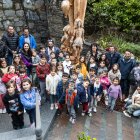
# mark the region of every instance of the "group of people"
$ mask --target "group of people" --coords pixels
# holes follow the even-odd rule
[[[86,53],[87,56],[81,55],[78,63],[74,64],[71,62],[69,53],[61,51],[58,47],[56,47],[51,39],[47,40],[47,46],[43,45],[37,48],[35,39],[29,32],[28,26],[23,29],[23,34],[19,37],[15,32],[13,26],[9,25],[6,33],[1,37],[4,44],[0,49],[0,113],[7,113],[11,116],[14,129],[19,129],[24,127],[24,112],[26,111],[29,116],[31,127],[35,127],[36,121],[35,115],[36,99],[38,95],[40,104],[41,105],[49,101],[50,105],[50,110],[56,109],[59,116],[62,112],[65,105],[70,117],[70,121],[73,125],[76,120],[77,109],[82,106],[81,116],[87,115],[91,117],[93,112],[97,113],[97,103],[103,98],[107,111],[113,112],[117,99],[120,98],[120,100],[125,102],[123,113],[128,117],[135,116],[140,116],[140,63],[136,61],[134,55],[127,49],[123,55],[116,51],[113,45],[109,43],[108,50],[100,50],[98,43],[93,43],[91,46],[91,50]]]

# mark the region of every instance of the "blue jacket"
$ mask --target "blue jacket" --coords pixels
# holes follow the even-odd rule
[[[36,42],[34,37],[30,34],[29,37],[30,41],[30,45],[31,49],[36,49],[37,47]],[[23,48],[23,46],[25,42],[25,36],[23,35],[21,35],[19,39],[19,49]]]
[[[35,108],[36,104],[36,94],[38,94],[39,98],[40,101],[41,99],[39,93],[36,89],[37,88],[31,88],[31,90],[26,91],[20,94],[20,98],[21,102],[23,105],[25,109],[29,110]]]
[[[95,85],[92,85],[90,86],[91,94],[92,96],[97,95],[95,96],[102,95],[103,91],[103,88],[101,84],[99,87],[99,88],[93,86]]]
[[[90,87],[88,87],[87,92],[88,96],[86,99],[86,92],[84,86],[81,84],[80,83],[77,87],[77,95],[79,96],[79,100],[81,103],[90,102],[91,100],[91,94]]]
[[[129,77],[129,75],[131,71],[136,64],[135,60],[134,59],[130,59],[126,61],[124,58],[120,58],[119,62],[118,62],[121,74],[121,79],[128,79]]]
[[[54,46],[54,52],[56,56],[57,59],[60,51],[60,49],[59,48]],[[51,60],[50,59],[50,56],[48,50],[48,46],[46,49],[46,53],[47,61]]]
[[[60,81],[57,86],[56,90],[58,101],[59,103],[64,104],[65,102],[65,100],[66,90],[63,89],[63,83],[64,82]],[[68,88],[68,81],[66,84],[66,89]]]

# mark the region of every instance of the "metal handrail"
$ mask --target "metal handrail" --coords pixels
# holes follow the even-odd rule
[[[40,108],[39,97],[39,93],[36,93],[36,129],[35,127],[36,140],[42,140],[42,134],[41,121]]]

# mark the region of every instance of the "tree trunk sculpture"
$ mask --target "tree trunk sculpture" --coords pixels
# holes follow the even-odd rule
[[[80,54],[83,48],[84,38],[84,21],[86,9],[87,4],[87,0],[63,0],[61,4],[61,8],[66,18],[68,17],[70,23],[63,28],[64,35],[61,40],[62,46],[61,44],[61,49],[66,51],[69,52],[73,59],[74,58],[75,58],[74,62],[77,63],[80,57]]]

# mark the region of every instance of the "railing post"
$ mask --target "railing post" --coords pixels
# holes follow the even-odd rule
[[[42,134],[41,123],[40,110],[39,99],[39,95],[38,97],[39,93],[36,93],[36,127],[35,132],[36,136],[36,140],[42,140]]]

